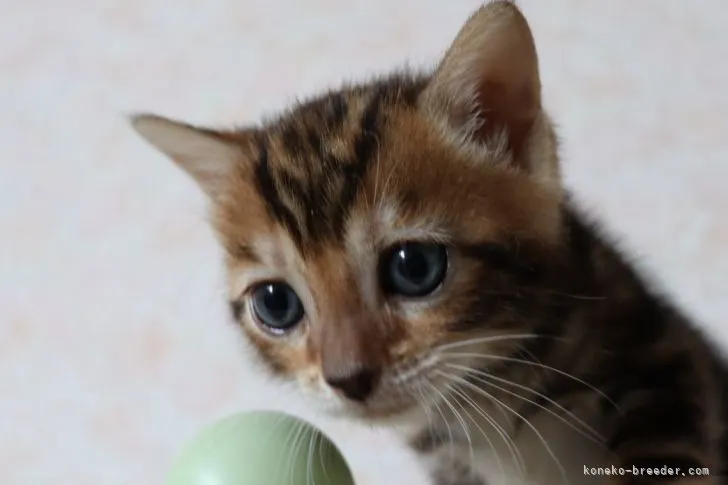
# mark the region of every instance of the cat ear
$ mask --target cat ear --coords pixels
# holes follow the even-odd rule
[[[213,200],[217,199],[222,193],[239,163],[242,155],[240,148],[227,139],[220,133],[150,114],[138,114],[131,117],[132,126],[144,139],[171,159],[194,179],[206,194]]]
[[[506,142],[516,161],[527,140],[530,132],[541,111],[541,90],[537,54],[533,38],[526,19],[512,1],[496,0],[482,7],[470,17],[459,33],[437,69],[426,92],[429,106],[439,118],[445,117],[450,129],[455,129],[466,139],[482,143],[486,146]]]

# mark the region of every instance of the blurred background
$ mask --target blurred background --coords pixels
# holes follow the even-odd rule
[[[399,0],[338,1],[208,0],[204,2],[170,2],[159,0],[2,0],[0,20],[0,482],[4,485],[96,485],[161,484],[174,454],[201,426],[231,411],[256,407],[292,410],[319,423],[344,450],[361,485],[414,483],[419,470],[385,433],[327,421],[312,414],[284,389],[263,380],[248,359],[224,306],[220,253],[206,224],[204,197],[183,173],[133,135],[124,115],[144,109],[201,124],[251,123],[300,96],[407,64],[432,66],[479,1]],[[582,202],[616,234],[659,286],[672,293],[716,338],[728,343],[728,141],[728,35],[725,29],[728,6],[723,0],[550,0],[520,0],[539,46],[545,102],[560,126],[566,180]]]

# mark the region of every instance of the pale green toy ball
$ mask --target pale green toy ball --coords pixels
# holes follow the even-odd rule
[[[353,477],[344,459],[330,439],[309,423],[289,415],[271,411],[255,411],[231,415],[206,428],[186,446],[174,463],[165,485],[354,485]]]

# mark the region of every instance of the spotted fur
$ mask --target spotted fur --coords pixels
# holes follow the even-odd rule
[[[151,115],[134,117],[135,129],[192,176],[210,198],[215,232],[226,252],[232,315],[274,375],[298,382],[304,392],[332,412],[371,423],[395,426],[431,469],[437,485],[607,483],[616,485],[645,484],[667,479],[680,484],[728,484],[728,374],[723,356],[677,307],[651,287],[592,221],[582,215],[562,185],[553,125],[542,107],[537,55],[527,22],[512,2],[501,0],[486,4],[469,19],[434,73],[402,72],[370,82],[343,87],[297,105],[261,125],[237,130],[205,129]],[[447,246],[448,271],[440,287],[423,298],[393,298],[382,289],[382,258],[388,249],[410,241],[429,241]],[[251,310],[251,288],[269,281],[282,281],[294,289],[306,312],[299,325],[287,332],[267,331]],[[708,468],[710,476],[610,475],[586,478],[581,468],[589,461],[593,466]]]

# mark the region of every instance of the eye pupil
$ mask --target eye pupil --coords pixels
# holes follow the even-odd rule
[[[443,281],[447,268],[447,252],[444,246],[438,244],[424,243],[404,243],[393,248],[384,256],[381,268],[383,288],[389,293],[413,297],[420,297],[432,293]]]
[[[256,288],[252,295],[252,309],[258,321],[268,328],[277,331],[282,331],[290,329],[298,323],[303,316],[303,307],[296,293],[287,285],[283,283],[267,283]]]
[[[278,319],[285,317],[289,307],[289,295],[287,292],[283,291],[276,285],[266,285],[264,293],[263,302],[271,316]]]
[[[404,250],[400,250],[397,255],[398,259],[399,272],[410,281],[414,283],[420,283],[427,278],[428,272],[428,263],[425,257],[420,252],[415,252],[410,255]]]

